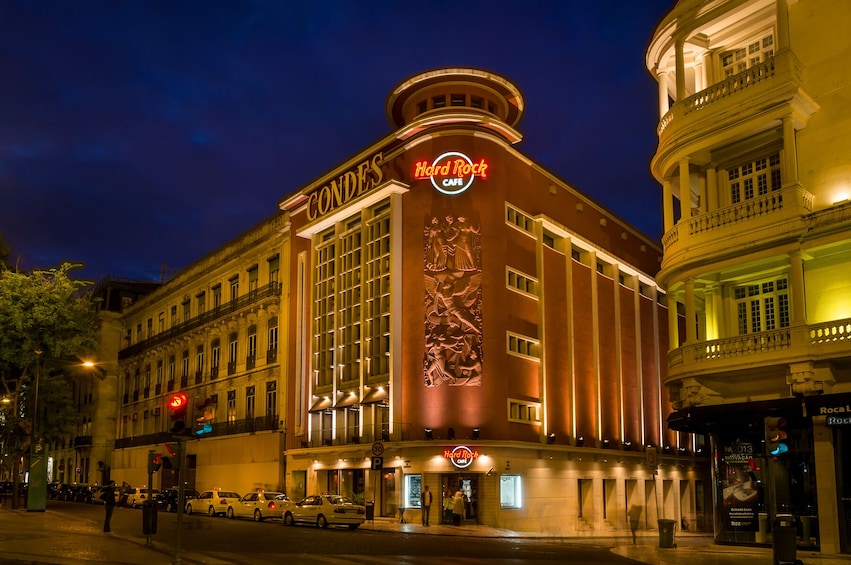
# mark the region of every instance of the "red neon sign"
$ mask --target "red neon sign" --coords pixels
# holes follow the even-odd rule
[[[469,188],[476,177],[487,179],[489,165],[484,158],[475,162],[466,155],[459,152],[448,152],[438,156],[432,163],[423,160],[414,163],[414,178],[419,179],[430,179],[434,187],[439,191],[448,195],[459,194]]]
[[[466,446],[457,446],[451,450],[445,449],[443,453],[443,457],[450,460],[453,465],[457,468],[462,469],[469,467],[475,459],[479,458],[479,452]]]
[[[169,401],[169,407],[172,409],[178,409],[186,406],[188,402],[187,394],[181,393],[177,393],[172,395]]]

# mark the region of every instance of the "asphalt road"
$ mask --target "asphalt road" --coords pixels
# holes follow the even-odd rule
[[[293,563],[347,563],[440,565],[455,564],[509,564],[532,563],[543,565],[568,562],[580,564],[634,564],[638,562],[614,554],[602,545],[555,540],[488,538],[414,534],[400,532],[339,528],[320,529],[312,526],[284,526],[280,520],[269,520],[259,523],[252,521],[194,514],[183,516],[181,546],[183,554],[202,555],[205,563],[226,563],[250,565],[285,561]],[[116,508],[112,521],[112,529],[117,535],[143,538],[141,509]],[[100,506],[69,502],[50,501],[50,507],[71,520],[102,521],[104,509]],[[157,533],[151,537],[158,547],[174,548],[177,540],[176,514],[159,512],[157,518]]]

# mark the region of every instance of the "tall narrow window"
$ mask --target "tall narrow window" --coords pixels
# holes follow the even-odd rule
[[[268,381],[266,384],[266,415],[274,418],[276,416],[278,411],[277,402],[277,385],[276,381]]]
[[[737,327],[740,335],[751,333],[756,333],[789,327],[790,323],[788,281],[785,277],[736,287],[734,291],[734,295],[737,317]]]
[[[206,293],[201,291],[196,297],[196,305],[197,313],[200,317],[205,311],[206,305]]]
[[[202,381],[204,367],[205,361],[205,354],[203,345],[198,345],[196,349],[196,355],[195,378],[195,383],[198,384]]]
[[[233,375],[236,371],[237,354],[238,350],[237,334],[238,333],[234,332],[229,335],[228,369],[228,375]]]
[[[236,390],[229,390],[227,393],[227,419],[228,423],[232,423],[236,422],[237,418],[236,395]]]
[[[189,367],[189,350],[184,350],[182,354],[181,365],[181,387],[185,387],[188,383]]]
[[[279,280],[279,264],[280,262],[278,254],[268,260],[269,283],[277,283]]]
[[[218,309],[221,305],[222,301],[221,286],[222,285],[218,284],[213,286],[211,290],[213,297],[213,305],[212,305],[214,309]]]
[[[277,361],[278,339],[278,317],[271,317],[268,322],[268,340],[267,359],[267,363],[273,363]]]
[[[211,365],[210,370],[210,374],[211,380],[218,377],[221,353],[220,348],[220,338],[215,338],[211,344],[211,357],[210,361]]]
[[[258,289],[258,284],[259,270],[257,264],[248,270],[248,291],[250,295],[255,296]]]
[[[247,345],[246,368],[248,370],[252,369],[256,363],[257,341],[257,325],[252,325],[248,327],[247,340]]]
[[[251,385],[246,387],[246,419],[253,419],[255,414],[255,405],[256,401],[255,392],[255,386]]]
[[[230,287],[230,301],[235,303],[238,297],[239,293],[239,279],[238,275],[229,279]]]

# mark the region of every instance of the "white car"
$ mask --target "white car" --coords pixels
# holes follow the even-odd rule
[[[126,505],[134,508],[141,507],[146,500],[148,500],[148,494],[149,492],[147,487],[138,487],[136,488],[130,488],[126,502]],[[152,501],[159,492],[159,489],[152,489]]]
[[[221,489],[214,489],[201,492],[197,499],[187,501],[186,506],[186,514],[192,514],[195,512],[203,512],[211,516],[221,515],[226,514],[228,507],[238,502],[241,497],[237,492]]]
[[[248,493],[235,502],[228,506],[226,514],[228,518],[252,518],[256,521],[263,521],[266,517],[277,516],[281,506],[285,502],[290,500],[283,493],[260,490]]]
[[[311,495],[296,503],[290,502],[285,504],[282,516],[285,525],[293,525],[298,522],[314,524],[322,528],[326,528],[330,525],[345,525],[352,529],[358,528],[365,520],[365,506],[357,504],[345,497],[337,495]]]

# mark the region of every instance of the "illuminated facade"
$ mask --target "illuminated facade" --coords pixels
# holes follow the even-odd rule
[[[851,276],[851,131],[844,74],[851,51],[848,6],[840,0],[681,0],[658,24],[646,53],[647,67],[659,81],[659,144],[651,167],[664,192],[664,256],[657,282],[667,290],[670,309],[667,387],[677,411],[670,419],[672,429],[711,434],[715,456],[715,534],[720,542],[770,544],[773,517],[788,513],[797,516],[799,546],[831,553],[851,551],[851,432],[851,370]]]
[[[375,502],[375,515],[418,517],[420,486],[428,484],[435,497],[460,490],[467,496],[467,521],[518,530],[576,534],[628,531],[628,508],[640,507],[642,528],[656,528],[656,518],[683,519],[697,529],[708,525],[708,464],[693,436],[667,431],[665,421],[672,409],[663,390],[669,316],[665,298],[654,281],[662,250],[652,241],[516,149],[525,102],[519,89],[504,77],[474,68],[443,68],[419,74],[400,83],[388,97],[386,111],[394,131],[279,203],[290,224],[290,259],[284,286],[292,289],[286,348],[287,415],[286,488],[291,497],[328,490]],[[647,468],[658,457],[657,475]]]

